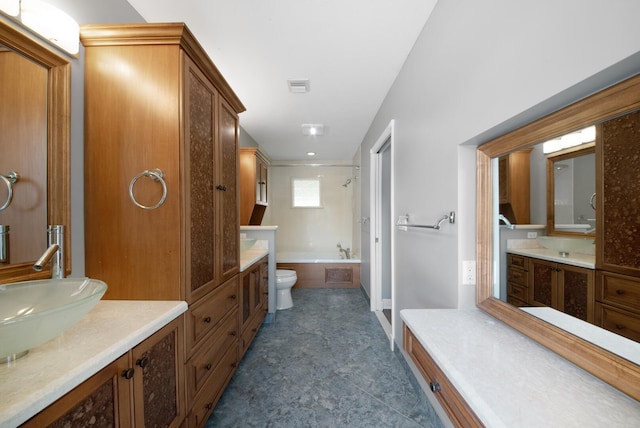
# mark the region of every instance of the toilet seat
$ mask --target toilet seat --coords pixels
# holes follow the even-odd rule
[[[295,270],[283,269],[277,269],[276,272],[276,277],[279,278],[291,278],[296,276],[296,272]]]

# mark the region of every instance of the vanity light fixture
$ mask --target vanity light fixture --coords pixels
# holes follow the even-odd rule
[[[307,155],[310,156],[314,156],[317,154],[314,152],[308,152]]]
[[[46,2],[39,0],[0,0],[0,10],[14,20],[20,22],[31,31],[70,54],[75,55],[79,52],[79,25],[72,17],[56,7]]]
[[[302,124],[301,126],[302,130],[302,134],[306,136],[320,136],[324,135],[324,125],[322,124]]]
[[[543,150],[544,154],[547,154],[588,143],[595,141],[595,126],[590,126],[581,130],[564,135],[561,137],[543,143]]]

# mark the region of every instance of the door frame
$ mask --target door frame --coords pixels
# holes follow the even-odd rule
[[[371,294],[370,298],[371,310],[376,314],[390,341],[391,348],[393,349],[394,339],[394,320],[396,316],[395,305],[395,233],[393,233],[393,221],[396,217],[395,210],[395,196],[394,185],[395,175],[394,171],[395,121],[391,120],[376,142],[370,150],[370,169],[371,173],[370,200],[371,225],[370,244],[371,264],[370,268],[371,286]],[[388,323],[382,312],[384,308],[382,296],[382,254],[378,237],[381,236],[382,226],[381,203],[382,192],[381,185],[381,156],[379,152],[388,140],[390,145],[391,166],[389,171],[390,177],[390,190],[391,212],[390,216],[391,238],[390,244],[391,248],[390,274],[391,278],[391,300],[390,304],[392,312],[391,323]]]

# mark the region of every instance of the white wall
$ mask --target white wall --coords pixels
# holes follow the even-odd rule
[[[330,252],[339,255],[337,244],[341,244],[343,248],[353,249],[354,193],[359,183],[359,179],[354,179],[352,167],[334,167],[276,166],[272,165],[269,170],[269,224],[263,221],[263,225],[278,225],[277,251]],[[291,178],[314,178],[320,176],[321,186],[322,208],[293,208],[291,200]],[[342,187],[350,177],[353,181],[346,187]]]
[[[397,287],[394,318],[402,308],[449,308],[473,306],[474,293],[470,287],[461,285],[460,265],[463,260],[475,259],[475,158],[472,148],[459,145],[483,142],[528,118],[547,113],[572,99],[586,95],[609,77],[634,71],[627,64],[599,79],[589,79],[586,84],[576,85],[640,50],[640,27],[635,19],[640,13],[640,2],[629,1],[581,0],[522,2],[498,0],[480,2],[473,0],[440,0],[382,105],[362,143],[362,217],[370,217],[369,150],[391,119],[396,121],[396,162],[403,167],[396,169],[396,212],[410,212],[413,221],[430,223],[450,210],[457,211],[456,225],[445,224],[440,232],[426,231],[396,232],[396,281]],[[402,324],[395,318],[395,336],[400,342]],[[370,260],[369,251],[363,247],[363,270]],[[369,229],[362,227],[362,242],[368,242]],[[363,287],[369,290],[368,278],[363,275]]]

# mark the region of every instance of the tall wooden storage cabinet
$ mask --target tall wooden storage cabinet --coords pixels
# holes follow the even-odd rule
[[[130,25],[84,25],[80,36],[85,50],[85,267],[87,276],[99,278],[109,284],[105,299],[186,300],[190,307],[186,315],[186,339],[182,345],[188,367],[186,385],[190,386],[187,402],[187,417],[201,425],[233,373],[238,360],[239,211],[238,161],[238,114],[245,108],[184,24],[134,24]],[[220,335],[233,340],[217,340]]]

